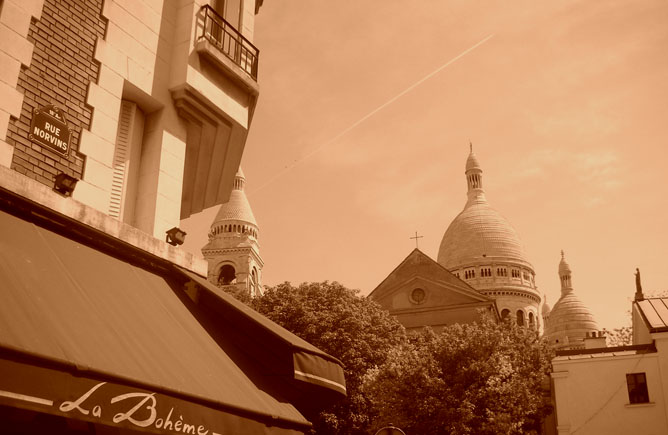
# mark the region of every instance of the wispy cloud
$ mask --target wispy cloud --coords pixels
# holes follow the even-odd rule
[[[596,186],[602,189],[611,189],[617,187],[622,183],[619,177],[619,159],[618,154],[610,150],[599,150],[579,153],[574,156],[573,167],[579,180],[584,183]]]
[[[524,169],[513,174],[514,180],[511,185],[533,183],[552,186],[561,185],[565,189],[571,191],[573,197],[579,200],[582,205],[589,207],[593,207],[603,204],[610,198],[613,191],[623,185],[623,168],[617,151],[605,149],[592,149],[581,151],[572,151],[561,148],[542,148],[529,153],[521,165]]]

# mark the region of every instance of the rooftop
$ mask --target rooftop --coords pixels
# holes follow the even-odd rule
[[[555,361],[573,360],[597,358],[631,355],[650,353],[654,353],[657,351],[654,343],[648,343],[650,344],[633,345],[613,347],[608,347],[585,349],[562,350],[556,351]]]
[[[668,297],[660,297],[658,298],[648,298],[635,302],[638,306],[643,317],[644,322],[648,326],[650,333],[663,332],[668,332]]]

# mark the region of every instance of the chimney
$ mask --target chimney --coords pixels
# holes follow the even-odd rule
[[[592,332],[587,332],[584,341],[585,349],[590,349],[603,348],[607,347],[605,335],[603,331],[594,331]]]

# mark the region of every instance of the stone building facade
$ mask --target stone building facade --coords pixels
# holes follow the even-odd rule
[[[84,157],[79,151],[82,130],[90,130],[93,110],[86,100],[89,84],[98,81],[100,67],[94,56],[96,40],[103,38],[107,27],[107,21],[102,14],[102,0],[74,4],[59,0],[45,0],[42,12],[34,21],[24,16],[29,22],[27,41],[33,44],[31,57],[19,71],[16,90],[23,94],[20,115],[8,123],[7,141],[13,148],[11,167],[22,174],[48,185],[58,172],[65,172],[80,180],[83,173]],[[70,152],[64,155],[55,151],[43,151],[29,139],[31,122],[36,110],[56,102],[67,102],[67,122],[71,129]],[[18,59],[7,59],[8,63],[16,69]],[[6,8],[17,8],[15,4],[8,2]]]
[[[227,201],[240,160],[259,91],[256,79],[259,51],[252,45],[256,2],[236,0],[198,1],[139,1],[7,0],[2,3],[0,46],[2,65],[0,109],[0,164],[44,185],[51,186],[56,175],[64,173],[78,180],[73,199],[155,237],[163,238],[166,230],[179,225],[180,220],[204,209]],[[62,147],[44,145],[33,139],[39,110],[59,109],[70,135],[53,139]]]
[[[265,318],[207,281],[207,262],[181,249],[184,234],[178,228],[180,221],[201,209],[229,202],[257,98],[258,51],[252,43],[255,16],[261,0],[0,0],[0,283],[0,433],[114,434],[239,433],[254,435],[308,433],[313,428],[306,415],[314,415],[347,394],[342,363]]]

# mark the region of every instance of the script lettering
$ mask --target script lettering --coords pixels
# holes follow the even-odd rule
[[[177,411],[175,416],[175,407],[159,409],[156,393],[134,391],[114,396],[110,399],[104,399],[104,403],[108,400],[110,404],[115,404],[112,411],[105,411],[106,420],[113,414],[112,423],[118,424],[126,421],[131,424],[139,427],[160,429],[166,433],[193,435],[208,435],[212,432],[203,425],[194,424]],[[66,413],[75,410],[84,415],[102,419],[104,405],[96,404],[90,397],[107,382],[99,382],[75,400],[62,402],[59,407],[60,411]],[[96,396],[99,401],[101,394],[104,398],[104,392],[97,392]]]
[[[107,382],[101,382],[93,387],[87,392],[76,400],[74,401],[65,401],[60,405],[59,410],[63,412],[68,412],[74,409],[76,409],[84,415],[88,415],[90,411],[82,408],[78,405],[80,405],[94,392],[103,385]]]
[[[129,393],[117,396],[111,399],[111,403],[115,403],[129,398],[142,397],[144,398],[126,413],[119,413],[114,416],[112,420],[115,424],[123,421],[128,420],[135,425],[141,427],[146,427],[150,425],[155,421],[157,413],[155,406],[156,404],[155,393],[147,394],[149,393]],[[145,407],[150,411],[150,416],[144,420],[140,420],[133,418],[134,413],[145,404],[149,399],[151,403]]]
[[[164,428],[167,430],[171,430],[173,427],[173,423],[170,419],[173,411],[173,407],[172,407],[169,412],[164,422]]]

